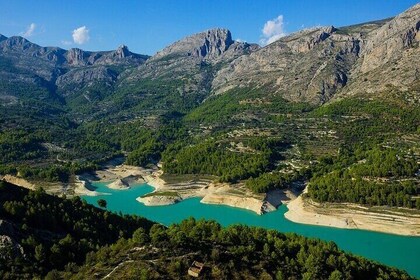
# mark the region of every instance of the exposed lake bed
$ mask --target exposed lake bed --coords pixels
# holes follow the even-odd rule
[[[148,168],[139,167],[122,164],[110,164],[102,169],[80,176],[81,180],[87,182],[83,186],[88,186],[93,182],[99,182],[106,183],[110,188],[119,189],[125,189],[142,183],[146,183],[155,189],[148,194],[136,198],[138,202],[143,203],[148,206],[158,206],[174,204],[193,197],[201,198],[201,203],[210,204],[218,204],[250,210],[260,215],[277,210],[279,205],[286,204],[289,210],[285,215],[286,219],[298,223],[349,229],[357,229],[375,231],[398,235],[415,236],[420,237],[420,213],[416,210],[382,207],[368,207],[347,203],[318,203],[304,196],[308,189],[305,183],[296,184],[286,189],[279,189],[270,191],[266,194],[257,194],[251,191],[242,183],[231,184],[218,182],[214,176],[194,175],[167,175],[157,166],[153,165]],[[80,195],[97,195],[94,190],[79,187],[75,191]]]

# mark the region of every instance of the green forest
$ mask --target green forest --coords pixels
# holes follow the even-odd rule
[[[25,255],[17,254],[15,248],[6,246],[1,248],[5,249],[4,256],[12,256],[11,258],[0,262],[0,279],[31,279],[37,275],[45,275],[50,269],[64,269],[65,265],[69,263],[82,264],[87,253],[100,247],[115,242],[121,237],[129,238],[138,227],[149,229],[153,223],[143,218],[135,216],[123,216],[95,208],[79,198],[65,199],[46,194],[42,189],[31,191],[0,181],[0,218],[3,222],[1,229],[3,233],[14,237],[23,248]]]
[[[309,195],[317,201],[324,202],[349,202],[372,206],[377,205],[377,206],[386,205],[397,207],[415,208],[420,209],[420,198],[412,198],[417,196],[418,192],[418,186],[415,180],[415,174],[420,167],[413,155],[404,155],[394,149],[387,148],[383,149],[376,147],[372,149],[364,152],[358,151],[356,153],[344,152],[335,158],[324,159],[324,166],[318,166],[318,172],[314,172],[309,184]]]
[[[221,182],[236,182],[239,180],[255,177],[265,172],[270,170],[272,163],[278,156],[276,149],[279,149],[286,144],[278,139],[272,139],[252,138],[242,143],[253,150],[246,152],[242,152],[234,150],[231,144],[221,141],[218,142],[210,140],[199,143],[195,145],[186,146],[178,150],[175,149],[169,150],[163,154],[164,167],[164,171],[171,174],[206,174],[219,176]]]
[[[144,119],[121,121],[119,117],[109,115],[101,120],[93,120],[80,124],[73,122],[56,108],[47,116],[41,111],[29,121],[26,115],[1,113],[5,125],[0,132],[0,174],[17,174],[32,181],[67,182],[73,175],[99,168],[102,163],[116,156],[125,156],[125,164],[144,166],[162,161],[164,172],[170,174],[197,174],[218,176],[218,181],[231,183],[242,182],[255,193],[263,193],[276,188],[284,188],[297,181],[310,181],[309,196],[319,202],[349,202],[367,205],[383,205],[413,208],[418,207],[418,180],[415,175],[419,169],[417,147],[397,139],[418,137],[420,114],[419,108],[391,98],[383,100],[346,99],[315,108],[303,103],[292,103],[267,94],[265,102],[250,105],[242,100],[252,100],[262,95],[261,90],[236,89],[229,94],[213,97],[197,109],[191,110],[187,114],[176,111],[162,112],[153,118],[152,126]],[[303,162],[302,167],[285,172],[280,162],[294,159],[298,156],[289,152],[293,146],[298,146],[300,153],[297,158]],[[337,139],[332,142],[308,135],[320,129],[336,130]],[[240,128],[257,131],[253,134],[234,137],[228,135]],[[232,116],[251,114],[256,118],[239,120]],[[203,133],[201,127],[204,123],[212,127],[211,132]],[[258,135],[261,128],[268,130],[271,136]],[[14,128],[7,128],[16,120]],[[323,121],[313,122],[313,118]]]

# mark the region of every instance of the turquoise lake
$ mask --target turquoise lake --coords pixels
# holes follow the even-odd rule
[[[281,232],[292,232],[309,237],[314,237],[329,241],[334,241],[341,249],[385,264],[403,269],[414,276],[420,277],[420,238],[394,235],[368,231],[342,229],[293,223],[285,218],[284,214],[287,210],[286,206],[282,206],[276,211],[260,216],[250,211],[219,205],[200,204],[200,198],[193,198],[185,200],[177,204],[165,206],[146,206],[136,201],[137,197],[153,191],[152,187],[146,184],[133,187],[127,190],[115,190],[107,188],[104,183],[92,183],[96,191],[108,194],[93,197],[87,196],[82,197],[89,203],[97,206],[97,200],[101,198],[107,200],[107,209],[125,214],[135,214],[166,225],[179,222],[191,216],[198,219],[202,218],[215,220],[224,226],[237,223],[277,230]]]

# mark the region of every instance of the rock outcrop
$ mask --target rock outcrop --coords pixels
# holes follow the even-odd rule
[[[24,250],[22,246],[15,240],[16,235],[18,234],[16,229],[14,225],[9,222],[4,220],[0,220],[0,261],[6,261],[11,260],[18,257],[24,257]]]
[[[17,177],[9,174],[6,175],[0,178],[0,180],[2,180],[12,184],[18,186],[32,190],[36,190],[36,186],[28,181],[22,178]]]
[[[227,63],[245,54],[249,54],[260,47],[255,44],[250,44],[243,42],[233,41],[229,30],[216,28],[189,36],[178,41],[165,48],[149,59],[136,70],[131,73],[122,83],[126,85],[135,86],[143,80],[157,80],[166,84],[170,84],[179,83],[179,86],[171,91],[178,92],[181,96],[195,94],[200,102],[207,96],[211,89],[211,82],[216,71],[225,63]]]
[[[209,30],[186,37],[174,43],[160,51],[149,60],[147,64],[152,64],[155,62],[181,60],[186,60],[199,62],[204,61],[213,64],[223,60],[235,58],[247,53],[251,52],[259,48],[257,44],[249,44],[245,42],[241,42],[233,41],[230,30],[217,28]]]
[[[129,51],[127,46],[123,45],[120,45],[117,50],[112,54],[113,57],[122,58],[128,57],[129,56],[133,54]]]
[[[88,57],[87,53],[80,49],[76,48],[71,48],[66,54],[66,60],[69,65],[78,66],[83,66],[88,64],[91,59],[87,59]]]
[[[420,26],[420,4],[417,4],[403,13],[388,21],[380,27],[373,30],[363,38],[360,57],[353,67],[350,83],[340,92],[339,97],[357,94],[370,94],[389,91],[393,88],[398,88],[399,91],[406,91],[418,86],[420,66],[420,34],[419,30]]]
[[[76,91],[84,88],[88,88],[91,86],[101,84],[110,86],[116,81],[118,77],[118,73],[104,66],[99,66],[97,67],[91,67],[87,68],[73,69],[62,75],[57,78],[56,85],[58,89],[62,95],[67,96],[72,94]]]
[[[176,204],[182,200],[182,198],[178,196],[156,195],[152,195],[150,196],[142,197],[138,197],[136,200],[141,203],[142,203],[147,206],[159,206]]]
[[[190,56],[199,58],[204,59],[216,59],[229,49],[229,48],[234,42],[232,39],[231,32],[226,29],[214,29],[189,36],[178,41],[165,48],[154,56],[152,60],[156,60],[160,59],[169,55],[176,56]]]
[[[325,26],[327,27],[313,28],[304,30],[290,35],[282,40],[283,42],[287,44],[288,48],[294,53],[306,53],[308,52],[321,43],[331,36],[337,29],[333,26]]]
[[[226,205],[230,206],[249,210],[254,212],[259,215],[263,214],[262,209],[263,205],[263,201],[252,197],[241,197],[234,195],[211,193],[203,197],[203,199],[199,202],[206,204],[215,204]]]
[[[107,185],[109,188],[116,189],[127,189],[129,188],[129,184],[122,179],[118,179],[113,182]]]
[[[417,45],[420,40],[420,35],[419,31],[420,25],[420,5],[419,3],[405,12],[397,16],[373,32],[366,41],[365,47],[362,52],[361,72],[365,73],[381,66],[393,60],[397,59],[403,55],[403,50]]]

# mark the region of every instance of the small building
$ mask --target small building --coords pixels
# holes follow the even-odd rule
[[[193,277],[199,277],[204,267],[204,264],[200,262],[194,261],[193,263],[188,270],[188,275],[192,276]]]

